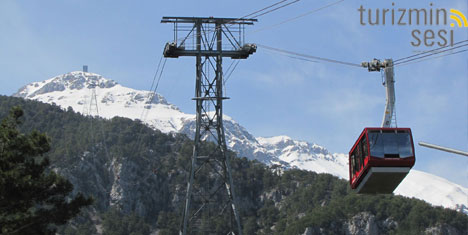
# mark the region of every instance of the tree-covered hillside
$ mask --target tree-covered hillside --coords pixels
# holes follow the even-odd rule
[[[5,117],[13,106],[21,106],[24,111],[21,128],[25,132],[36,130],[47,134],[51,141],[51,149],[48,155],[53,169],[74,184],[76,192],[82,192],[94,198],[94,205],[60,230],[60,234],[149,234],[154,231],[164,234],[176,234],[180,223],[180,216],[183,203],[189,162],[192,151],[192,141],[184,135],[167,135],[147,127],[139,122],[123,118],[115,118],[108,120],[81,116],[70,109],[63,110],[56,106],[16,98],[1,96],[0,101],[0,118]],[[239,157],[232,157],[233,177],[235,181],[235,190],[238,196],[244,234],[362,234],[419,234],[423,233],[448,234],[468,234],[468,216],[452,210],[434,207],[420,200],[388,195],[363,196],[352,193],[347,182],[330,175],[298,170],[283,170]],[[216,224],[218,217],[206,217],[211,224]],[[207,151],[214,146],[205,142],[204,147]]]

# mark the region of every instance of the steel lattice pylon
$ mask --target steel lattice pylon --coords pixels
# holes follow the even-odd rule
[[[231,234],[242,234],[241,223],[234,191],[231,172],[230,159],[228,155],[223,124],[223,100],[228,98],[223,96],[223,71],[222,64],[224,56],[233,59],[245,59],[256,51],[256,46],[252,44],[244,44],[244,25],[252,25],[256,20],[252,19],[178,17],[163,17],[161,23],[174,23],[174,41],[166,44],[163,56],[175,58],[182,56],[196,56],[196,82],[195,87],[196,119],[193,154],[191,158],[191,167],[187,185],[187,190],[180,234],[212,234],[216,233]],[[217,144],[210,152],[203,152],[201,142],[205,140],[209,140]],[[209,220],[215,218],[224,222],[216,225]],[[178,34],[189,32],[184,37],[178,38]],[[223,42],[228,40],[229,44],[224,46]]]

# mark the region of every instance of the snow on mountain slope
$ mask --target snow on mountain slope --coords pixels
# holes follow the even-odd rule
[[[14,96],[37,100],[47,103],[54,103],[64,108],[71,107],[77,112],[86,114],[97,115],[95,105],[91,105],[92,87],[95,86],[96,97],[99,116],[107,118],[111,118],[115,116],[121,116],[133,119],[144,119],[148,125],[165,133],[176,132],[183,127],[184,123],[187,119],[193,119],[194,115],[186,114],[182,112],[175,106],[167,102],[163,96],[155,95],[151,101],[151,92],[147,91],[140,91],[122,86],[114,81],[104,78],[100,75],[92,73],[77,71],[55,77],[42,82],[35,82],[25,86],[12,96]],[[143,110],[150,110],[145,119]]]
[[[403,181],[397,188],[394,193],[403,196],[417,198],[428,202],[434,205],[441,206],[458,210],[468,214],[468,188],[459,185],[451,182],[443,178],[427,173],[412,169]]]
[[[78,71],[60,75],[42,82],[35,82],[21,88],[14,96],[41,101],[47,103],[54,103],[64,108],[72,107],[76,112],[87,114],[96,115],[96,111],[91,104],[92,88],[95,87],[96,97],[99,115],[106,118],[117,116],[143,120],[146,124],[165,133],[178,132],[187,134],[189,137],[194,136],[195,126],[195,115],[183,113],[175,106],[167,102],[164,97],[158,94],[153,96],[152,92],[136,90],[122,86],[114,81],[104,78],[100,75],[92,73]],[[238,123],[228,116],[224,114],[224,124],[227,144],[230,149],[238,153],[238,156],[257,160],[266,164],[279,164],[286,168],[290,167],[313,171],[320,173],[328,173],[344,179],[348,179],[348,154],[329,153],[324,147],[303,141],[294,140],[287,136],[279,136],[266,138],[254,136]],[[457,209],[468,214],[468,189],[436,176],[416,170],[412,170],[395,192],[400,195],[422,199],[434,205]]]
[[[257,140],[254,136],[249,133],[245,128],[238,124],[238,123],[228,116],[223,114],[223,123],[225,130],[225,134],[228,148],[233,151],[237,153],[239,157],[245,157],[249,159],[254,159],[269,165],[274,164],[279,164],[285,167],[289,167],[290,166],[287,162],[283,161],[277,156],[273,154],[268,152]],[[195,134],[195,126],[196,124],[194,119],[186,121],[184,125],[178,132],[183,133],[192,138]]]
[[[303,141],[294,140],[287,136],[277,136],[268,138],[258,137],[257,140],[267,151],[269,153],[277,157],[281,160],[287,162],[291,166],[301,169],[305,169],[317,172],[318,173],[328,173],[344,179],[348,179],[348,157],[344,154],[330,154],[324,147]]]

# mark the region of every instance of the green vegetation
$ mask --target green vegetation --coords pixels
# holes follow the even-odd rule
[[[134,213],[127,215],[124,214],[119,210],[115,208],[110,208],[107,212],[103,214],[103,224],[102,222],[103,230],[103,235],[144,235],[150,233],[150,227],[142,218],[138,216]]]
[[[63,110],[58,107],[11,97],[0,97],[0,117],[5,117],[12,106],[19,105],[24,109],[25,113],[21,127],[23,131],[37,130],[46,133],[50,137],[51,149],[46,155],[51,161],[52,167],[60,169],[79,190],[95,198],[94,207],[59,229],[59,234],[95,234],[98,227],[105,234],[148,234],[152,231],[159,230],[160,234],[177,234],[179,226],[186,184],[189,160],[192,153],[192,141],[183,135],[168,135],[153,130],[138,122],[123,118],[115,118],[108,120],[97,118],[84,117],[70,110]],[[452,210],[432,206],[420,200],[388,195],[369,196],[357,195],[351,192],[347,182],[330,175],[298,170],[282,171],[245,158],[232,157],[233,175],[245,234],[302,234],[308,227],[325,234],[345,234],[345,224],[364,211],[374,216],[381,234],[421,234],[428,228],[441,225],[450,226],[462,233],[468,233],[468,216]],[[119,203],[115,204],[109,196],[116,182],[120,184],[125,194]],[[223,225],[218,223],[219,217],[204,217],[204,222],[210,222],[214,228],[223,229]],[[202,151],[211,151],[213,144],[205,143]],[[390,221],[397,226],[384,226],[384,221]]]
[[[26,135],[19,132],[17,127],[24,112],[19,107],[13,107],[9,116],[4,119],[0,125],[0,232],[6,234],[55,234],[55,226],[64,224],[78,213],[82,207],[90,205],[93,201],[79,193],[73,198],[68,197],[74,186],[68,181],[52,171],[48,171],[49,161],[44,155],[50,148],[48,137],[36,131]]]

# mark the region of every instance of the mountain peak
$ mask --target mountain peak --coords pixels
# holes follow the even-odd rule
[[[102,117],[109,118],[117,116],[123,116],[134,120],[139,119],[145,122],[150,126],[165,132],[177,132],[181,127],[185,120],[193,116],[182,113],[176,106],[171,104],[161,95],[151,91],[137,90],[127,87],[122,86],[113,80],[105,78],[99,74],[83,71],[74,71],[65,74],[59,75],[43,81],[31,83],[21,88],[12,96],[28,99],[32,99],[48,103],[53,103],[60,106],[65,109],[70,107],[77,112],[87,115],[98,115]]]
[[[286,143],[293,140],[292,139],[292,138],[288,136],[284,135],[278,135],[280,136],[266,137],[258,137],[257,140],[262,143],[265,144],[269,144],[269,145],[281,143]]]
[[[19,91],[12,96],[27,98],[33,98],[38,95],[59,91],[72,90],[79,90],[85,88],[99,87],[102,88],[109,88],[113,87],[119,83],[112,80],[105,78],[98,74],[87,72],[79,71],[75,71],[69,73],[63,74],[41,82],[34,82],[25,86],[18,90]]]
[[[310,143],[306,141],[295,140],[292,138],[288,136],[284,135],[279,135],[281,136],[267,137],[257,137],[257,141],[263,145],[272,147],[275,146],[282,148],[284,148],[288,146],[293,146],[303,148],[308,150],[308,151],[316,153],[329,154],[328,150],[327,150],[323,147],[314,143]]]

